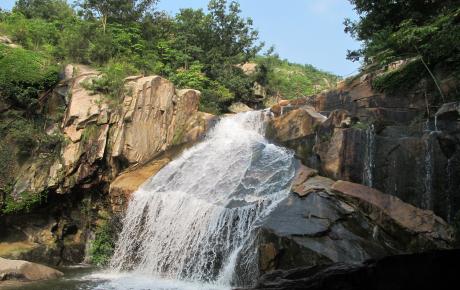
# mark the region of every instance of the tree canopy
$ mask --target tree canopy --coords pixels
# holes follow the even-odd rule
[[[362,49],[348,52],[348,58],[352,60],[363,60],[365,64],[375,63],[380,64],[385,64],[394,60],[417,56],[422,57],[430,64],[453,60],[458,61],[460,42],[460,2],[452,0],[369,0],[350,0],[360,17],[358,21],[345,20],[345,31],[355,38],[363,43]]]
[[[243,17],[238,2],[227,0],[210,0],[206,11],[199,9],[182,9],[175,15],[169,15],[156,9],[157,0],[78,0],[73,8],[64,0],[18,0],[11,12],[0,12],[0,34],[8,35],[26,50],[39,54],[49,62],[60,63],[77,62],[97,67],[103,72],[104,78],[93,89],[114,97],[120,92],[120,85],[126,75],[136,73],[161,75],[171,80],[179,87],[202,90],[201,110],[218,114],[226,112],[229,105],[237,101],[251,103],[254,97],[253,90],[254,81],[264,82],[265,86],[276,86],[277,77],[269,66],[276,65],[274,61],[258,62],[262,65],[256,75],[247,75],[240,69],[240,65],[249,61],[254,61],[264,45],[261,41],[251,19]],[[315,82],[324,83],[320,78],[311,79],[315,73],[297,74],[299,88],[295,91],[292,87],[275,90],[292,96],[311,92]]]

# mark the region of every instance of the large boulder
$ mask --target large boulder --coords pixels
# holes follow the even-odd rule
[[[65,274],[59,271],[43,265],[38,264],[20,260],[11,260],[5,259],[0,257],[0,281],[11,280],[21,280],[32,281],[52,279],[61,277]]]
[[[449,102],[451,103],[446,103],[442,105],[436,113],[435,116],[440,120],[449,120],[456,121],[460,119],[460,102]]]
[[[353,128],[336,128],[331,131],[331,135],[324,133],[320,134],[318,140],[313,149],[314,153],[318,156],[321,161],[318,167],[322,174],[334,179],[343,179],[358,182],[362,181],[363,170],[363,166],[365,155],[362,154],[366,144],[366,133],[365,131]]]
[[[430,211],[420,209],[403,202],[397,198],[359,184],[341,181],[334,182],[333,180],[317,175],[310,169],[301,167],[293,184],[293,192],[274,209],[260,227],[256,244],[259,252],[259,269],[262,274],[277,269],[287,269],[304,266],[311,266],[335,262],[358,263],[369,259],[404,253],[411,253],[440,248],[449,248],[453,241],[453,231],[449,225]]]
[[[295,140],[310,136],[315,134],[317,126],[318,126],[328,118],[320,114],[310,107],[306,107],[293,110],[279,118],[276,118],[271,121],[269,125],[268,132],[269,137],[278,142],[286,142]]]
[[[124,99],[123,108],[122,113],[118,116],[118,121],[113,134],[115,136],[111,156],[120,162],[130,165],[144,164],[152,159],[157,155],[170,147],[175,143],[180,143],[183,132],[189,118],[198,111],[198,107],[200,98],[200,92],[193,90],[180,90],[176,92],[173,84],[169,81],[157,76],[152,76],[131,80],[126,84],[133,93]]]
[[[362,210],[374,219],[374,221],[381,224],[385,223],[387,218],[401,227],[415,234],[421,234],[430,240],[437,241],[441,246],[445,241],[445,246],[452,242],[453,236],[453,231],[446,222],[431,211],[418,208],[410,204],[404,202],[395,196],[384,194],[379,191],[360,184],[353,183],[345,181],[337,181],[332,185],[331,189],[335,192],[342,194],[346,199],[356,201]]]
[[[157,173],[175,157],[182,150],[177,149],[175,150],[170,150],[159,156],[152,161],[143,166],[130,170],[119,175],[110,185],[109,192],[112,209],[113,212],[118,213],[122,212],[125,210],[132,195],[140,186]]]
[[[245,104],[240,102],[237,102],[230,105],[229,110],[232,113],[240,113],[245,112],[252,111],[254,110]]]

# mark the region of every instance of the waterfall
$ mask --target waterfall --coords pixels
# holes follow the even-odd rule
[[[366,147],[364,159],[363,182],[363,184],[368,186],[371,187],[373,186],[373,169],[375,166],[374,157],[375,159],[375,128],[373,124],[366,129]]]
[[[452,204],[453,200],[452,196],[453,186],[454,183],[453,178],[457,178],[453,175],[454,172],[452,164],[452,158],[448,158],[447,162],[446,171],[447,183],[446,198],[447,208],[447,212],[446,219],[447,217],[447,222],[451,223],[453,221],[452,210]]]
[[[422,207],[425,209],[433,209],[432,201],[433,179],[433,150],[432,139],[435,133],[437,132],[432,131],[424,138],[425,152],[425,158],[424,162],[425,172],[425,176],[424,180],[425,190],[422,202]]]
[[[257,224],[289,193],[291,183],[295,173],[293,152],[269,143],[264,137],[266,112],[248,112],[223,118],[208,135],[204,141],[186,151],[151,178],[134,193],[126,212],[121,233],[111,263],[112,269],[116,271],[130,271],[162,278],[214,283],[221,285],[230,285],[234,279],[235,263],[249,263],[256,267],[256,261],[246,258],[238,259],[238,254],[251,244]]]

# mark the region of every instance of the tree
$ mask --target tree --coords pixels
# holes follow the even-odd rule
[[[123,23],[139,21],[159,0],[84,0],[78,4],[83,9],[83,13],[89,18],[99,18],[102,24],[104,34],[108,22],[114,22]]]
[[[18,12],[30,19],[33,18],[41,18],[47,20],[55,20],[64,19],[70,17],[74,14],[72,9],[65,0],[17,0],[12,12]]]
[[[380,60],[396,53],[401,54],[417,54],[413,44],[405,47],[400,39],[395,39],[395,37],[404,37],[401,33],[395,35],[403,30],[407,30],[409,26],[421,28],[426,28],[424,32],[431,29],[433,33],[437,27],[432,25],[439,17],[459,8],[460,6],[458,1],[450,0],[432,0],[428,1],[422,0],[349,0],[355,7],[356,12],[361,16],[358,21],[352,21],[346,18],[344,22],[346,32],[356,39],[363,42],[363,49],[348,52],[348,59],[355,61],[364,59],[365,63],[370,63],[376,58]]]
[[[258,36],[258,31],[253,28],[253,21],[249,18],[245,19],[240,16],[241,11],[239,4],[235,1],[231,1],[228,5],[226,0],[211,0],[208,5],[209,12],[211,20],[210,23],[210,29],[212,33],[211,37],[208,42],[210,58],[214,58],[218,53],[222,58],[226,58],[235,63],[240,63],[248,60],[256,55],[263,47],[263,43],[257,44]]]

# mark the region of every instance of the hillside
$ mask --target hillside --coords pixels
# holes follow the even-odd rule
[[[293,63],[275,56],[259,56],[255,61],[260,65],[267,67],[267,75],[266,84],[272,94],[286,99],[290,99],[315,94],[327,89],[331,89],[335,87],[337,82],[341,79],[339,76],[320,70],[310,65],[304,65]]]

